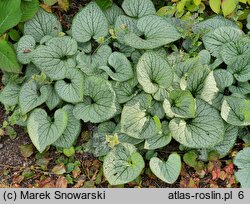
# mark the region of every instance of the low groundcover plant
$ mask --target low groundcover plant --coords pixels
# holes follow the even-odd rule
[[[91,122],[98,127],[88,142],[86,150],[98,157],[104,157],[103,164],[104,175],[111,185],[125,184],[132,181],[140,175],[145,166],[143,154],[149,150],[156,150],[168,146],[173,139],[186,148],[199,150],[204,160],[210,151],[217,151],[221,158],[225,157],[233,147],[237,138],[242,138],[247,144],[250,140],[246,128],[250,123],[250,56],[250,38],[235,23],[220,16],[213,17],[192,26],[192,33],[200,37],[202,42],[197,53],[191,56],[174,50],[173,47],[179,47],[183,39],[182,20],[171,17],[161,17],[156,15],[156,10],[151,0],[124,0],[121,8],[114,4],[106,10],[101,10],[95,2],[91,2],[74,17],[71,30],[64,33],[61,24],[55,16],[40,9],[34,18],[24,24],[24,35],[16,45],[17,58],[23,66],[21,78],[13,80],[11,77],[0,95],[0,100],[8,110],[13,111],[12,117],[18,125],[26,126],[31,140],[39,152],[44,152],[49,145],[64,148],[70,148],[81,134],[82,122]],[[181,171],[181,156],[173,151],[165,161],[152,155],[149,163],[150,169],[158,178],[167,183],[175,183]],[[245,147],[236,157],[234,162],[238,167],[236,177],[243,187],[250,187],[250,147]]]

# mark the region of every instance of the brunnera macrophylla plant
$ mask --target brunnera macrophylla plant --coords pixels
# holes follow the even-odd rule
[[[40,9],[35,17],[24,25],[24,35],[16,45],[17,58],[23,66],[23,76],[17,79],[6,75],[6,85],[0,95],[0,100],[8,110],[14,111],[9,119],[19,125],[26,126],[31,140],[37,149],[42,153],[50,145],[63,148],[70,148],[80,135],[83,122],[90,122],[98,126],[86,146],[86,151],[93,153],[97,157],[104,157],[103,171],[110,184],[115,185],[124,184],[132,181],[140,175],[145,166],[143,155],[147,152],[167,148],[172,140],[178,141],[182,146],[200,151],[204,160],[210,151],[217,150],[221,157],[225,157],[233,147],[238,136],[249,143],[247,127],[250,123],[250,73],[250,39],[235,23],[220,16],[216,16],[192,26],[192,32],[201,38],[202,43],[197,54],[191,57],[180,52],[172,51],[175,41],[177,48],[182,40],[181,28],[184,22],[178,19],[157,16],[155,8],[151,1],[124,0],[121,8],[114,4],[106,10],[101,10],[95,2],[91,2],[74,17],[71,30],[64,34],[57,17]],[[167,159],[154,156],[149,161],[150,170],[164,182],[175,183],[181,171],[181,156],[174,152]],[[234,158],[239,170],[235,175],[243,187],[250,187],[249,171],[250,159],[249,149],[245,148]]]

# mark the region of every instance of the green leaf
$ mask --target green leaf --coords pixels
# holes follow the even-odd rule
[[[126,134],[137,139],[143,139],[153,137],[158,133],[157,127],[154,122],[152,118],[147,113],[147,111],[150,107],[152,103],[152,98],[150,95],[142,93],[142,94],[138,95],[124,105],[121,116],[121,132]]]
[[[52,110],[58,106],[62,101],[60,97],[58,95],[54,87],[55,86],[49,85],[47,86],[48,92],[48,98],[46,102],[46,104],[50,110]]]
[[[55,113],[53,119],[48,116],[45,110],[38,108],[33,111],[30,116],[28,120],[27,127],[30,138],[35,146],[39,152],[43,152],[46,148],[47,146],[52,144],[62,135],[66,128],[68,119],[67,113],[66,111],[62,109],[58,109]]]
[[[175,41],[179,39],[181,37],[177,30],[172,25],[162,18],[157,16],[156,16],[151,15],[140,18],[137,23],[137,28],[145,35],[145,39],[137,35],[137,33],[130,32],[124,36],[125,43],[128,45],[137,49],[152,49],[157,48]]]
[[[193,119],[183,120],[185,119],[175,118],[170,121],[169,126],[171,133],[174,139],[185,146],[192,148],[207,148],[212,147],[222,141],[224,136],[224,126],[223,121],[220,116],[219,112],[211,106],[205,102],[197,98],[196,103],[196,117]]]
[[[174,117],[189,118],[193,118],[195,117],[196,109],[196,105],[195,100],[192,95],[189,91],[175,90],[173,91],[171,91],[168,97],[164,100],[163,107],[168,117]]]
[[[225,134],[223,141],[218,144],[215,146],[209,149],[209,151],[211,150],[215,150],[220,154],[220,158],[222,158],[226,156],[228,154],[235,144],[238,134],[238,132],[239,128],[235,126],[227,124],[226,123]]]
[[[53,38],[46,43],[46,45],[41,45],[34,51],[32,61],[38,68],[45,72],[45,74],[49,77],[54,80],[58,80],[63,79],[66,77],[66,71],[72,68],[75,68],[76,64],[75,60],[73,56],[77,53],[77,42],[72,38],[68,36],[63,36],[65,37],[57,37]]]
[[[99,66],[103,66],[107,65],[108,59],[112,52],[111,48],[107,45],[103,45],[93,53],[89,55],[85,54],[84,52],[80,52],[77,56],[76,59],[77,63],[77,67],[81,69],[81,71],[88,75],[95,75],[100,74],[101,70],[97,68],[101,67]]]
[[[221,0],[209,0],[209,4],[211,8],[214,12],[218,14],[220,12]]]
[[[112,69],[111,68],[107,66],[103,66],[99,67],[101,69],[105,71],[113,80],[122,82],[130,79],[133,78],[134,74],[132,66],[130,62],[126,57],[125,55],[119,52],[113,52],[109,57],[108,62],[110,67],[111,65]]]
[[[249,158],[250,152],[250,147],[245,147],[244,149],[239,152],[238,153],[235,158],[234,161],[234,163],[239,169],[235,174],[237,180],[241,183],[241,187],[246,188],[250,188],[250,156]]]
[[[238,40],[240,41],[234,41],[227,43],[221,47],[221,50],[220,55],[224,62],[228,65],[229,65],[236,61],[240,56],[245,55],[250,52],[250,42],[242,40]]]
[[[161,7],[157,12],[157,15],[162,17],[163,16],[170,16],[174,15],[174,14],[176,11],[176,7],[174,6],[163,6],[165,7]]]
[[[21,88],[19,98],[19,103],[22,113],[25,114],[44,103],[48,98],[48,90],[47,86],[41,86],[41,87],[34,81],[31,81],[24,83]]]
[[[175,66],[175,72],[179,78],[185,77],[189,71],[200,65],[199,62],[199,58],[191,58],[189,59],[184,60],[186,61],[180,62],[174,62]]]
[[[96,40],[101,37],[105,37],[108,33],[108,24],[107,20],[105,16],[101,10],[97,5],[96,3],[92,2],[85,7],[74,17],[72,25],[72,36],[79,42],[87,42],[93,38]]]
[[[10,72],[19,73],[20,71],[20,67],[17,61],[16,55],[12,47],[8,42],[4,40],[0,40],[0,55],[1,69],[5,71]]]
[[[185,90],[189,90],[192,94],[193,96],[200,95],[202,91],[204,84],[205,81],[210,71],[210,69],[206,66],[203,65],[199,63],[195,65],[191,68],[191,69],[187,71],[181,79],[180,84],[181,89]]]
[[[250,80],[250,57],[249,59],[248,55],[244,54],[245,55],[238,56],[236,60],[231,64],[227,67],[227,70],[231,73],[232,73],[236,80],[242,82],[248,82],[246,81]]]
[[[142,34],[141,31],[138,30],[137,25],[138,20],[124,15],[119,15],[121,16],[118,16],[115,22],[115,34],[117,38],[120,43],[124,44],[124,39],[125,35],[129,32],[135,33],[136,35],[140,35]]]
[[[156,11],[154,5],[151,0],[124,0],[122,4],[122,7],[125,12],[128,16],[139,18],[144,17],[142,16],[152,15],[156,14]]]
[[[165,112],[163,108],[163,102],[161,102],[154,100],[152,103],[151,108],[149,110],[150,114],[154,116],[156,116],[160,119],[163,119],[165,116]]]
[[[224,0],[221,2],[221,6],[222,10],[224,16],[228,16],[230,14],[236,9],[238,2],[237,0]]]
[[[232,85],[234,81],[233,75],[229,72],[225,70],[221,69],[217,69],[211,72],[210,72],[205,81],[204,84],[200,97],[202,99],[217,109],[220,110],[222,103],[224,95],[224,91],[226,87],[228,87]]]
[[[170,143],[172,138],[170,132],[168,125],[169,124],[165,121],[163,121],[161,125],[162,126],[162,130],[155,136],[151,138],[145,140],[144,147],[144,149],[152,150],[161,148],[169,144]]]
[[[111,25],[115,25],[115,22],[118,17],[119,16],[124,14],[123,10],[115,4],[113,2],[112,6],[103,11],[106,18],[110,26]]]
[[[85,79],[84,88],[84,94],[86,97],[85,101],[83,103],[77,104],[75,108],[73,113],[76,118],[81,119],[85,122],[89,121],[94,123],[98,123],[103,122],[111,118],[115,115],[117,111],[116,102],[116,98],[115,93],[110,83],[107,81],[99,77],[93,76]]]
[[[136,78],[132,78],[132,79],[125,82],[119,82],[113,81],[112,85],[116,94],[117,99],[119,103],[125,103],[132,99],[135,95],[137,91],[136,86],[138,83]]]
[[[65,101],[69,103],[75,103],[82,102],[83,100],[83,93],[84,95],[83,89],[84,79],[83,75],[81,71],[77,69],[70,69],[72,70],[68,70],[65,75],[65,79],[57,81],[55,84],[55,89],[58,95]]]
[[[55,15],[50,13],[45,12],[43,9],[40,9],[36,14],[34,18],[24,24],[24,34],[33,36],[36,41],[36,42],[40,42],[40,41],[44,36],[49,35],[55,37],[62,31],[62,28],[60,23]]]
[[[59,1],[57,0],[44,0],[45,1],[43,2],[49,6],[51,6],[57,3]]]
[[[234,96],[227,96],[229,97],[225,97],[223,102],[222,104],[221,113],[221,117],[228,123],[237,126],[246,126],[250,125],[250,111],[249,113],[250,105],[250,100],[245,99],[236,97]]]
[[[108,121],[106,122],[104,122],[98,125],[97,129],[93,134],[93,135],[88,141],[86,151],[90,153],[94,154],[95,157],[105,156],[106,155],[111,151],[111,147],[108,144],[106,140],[106,136],[108,135],[112,135],[116,127],[116,125],[114,122]]]
[[[19,31],[18,31],[15,29],[10,29],[8,33],[8,34],[11,39],[12,40],[14,41],[18,41],[20,39],[20,35]]]
[[[229,26],[225,26],[227,27],[220,27],[216,29],[211,31],[205,35],[202,39],[206,49],[211,52],[212,55],[216,57],[219,57],[220,55],[220,50],[223,45],[230,42],[235,41],[236,41],[242,37],[244,33],[243,32],[242,30]]]
[[[227,26],[237,28],[239,28],[239,26],[233,21],[227,19],[220,15],[216,15],[216,16],[205,20],[194,25],[192,29],[194,33],[200,33],[205,34],[220,27],[224,27]]]
[[[138,139],[131,137],[128,135],[121,132],[121,124],[119,123],[116,127],[114,131],[114,133],[118,135],[119,142],[122,143],[128,143],[134,145],[136,145],[144,141],[142,140],[144,139]]]
[[[52,144],[55,146],[65,148],[70,148],[74,143],[77,139],[81,132],[81,124],[80,120],[76,119],[73,114],[74,105],[65,105],[62,109],[67,113],[68,117],[68,121],[67,126],[65,130],[61,136]]]
[[[63,152],[65,156],[70,157],[74,155],[75,153],[75,149],[73,146],[67,149],[63,149]]]
[[[173,72],[169,65],[167,61],[156,53],[154,52],[145,52],[147,53],[143,54],[139,61],[137,65],[137,77],[140,84],[142,85],[143,89],[146,93],[154,94],[155,93],[160,89],[164,89],[169,87],[172,83],[173,79]]]
[[[195,168],[197,164],[198,155],[197,155],[196,151],[192,150],[193,151],[190,151],[184,154],[183,159],[183,160],[187,165],[192,167]]]
[[[238,94],[245,95],[250,93],[250,84],[247,80],[247,82],[239,82],[236,84],[229,87],[229,91],[234,94]]]
[[[24,35],[18,42],[16,51],[17,53],[17,58],[19,62],[23,64],[27,64],[31,62],[33,54],[33,52],[35,49],[36,43],[34,38],[30,35]]]
[[[19,85],[13,83],[9,83],[9,85],[8,83],[0,93],[0,102],[4,104],[6,106],[14,106],[18,104],[19,93],[21,88]]]
[[[111,185],[119,185],[127,183],[132,181],[138,177],[142,171],[145,165],[144,161],[141,155],[137,152],[136,153],[136,149],[133,145],[125,143],[119,145],[106,156],[104,160],[103,167],[104,174],[108,181]]]
[[[29,1],[21,1],[21,7],[22,15],[21,22],[24,22],[33,18],[39,9],[39,1],[37,0],[33,0]]]
[[[112,0],[96,0],[96,4],[103,10],[105,10],[111,7],[112,5]]]
[[[160,179],[165,182],[171,184],[175,182],[178,178],[181,171],[181,160],[180,156],[176,153],[172,153],[168,158],[168,160],[167,161],[163,161],[158,158],[155,157],[151,158],[149,165],[150,165],[150,168],[155,175]]]
[[[17,25],[21,19],[21,15],[22,15],[20,7],[21,0],[1,0],[0,3],[0,36],[9,29]]]

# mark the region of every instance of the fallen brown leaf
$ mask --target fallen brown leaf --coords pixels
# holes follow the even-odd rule
[[[67,188],[68,183],[65,177],[61,176],[57,179],[56,184],[56,188]]]

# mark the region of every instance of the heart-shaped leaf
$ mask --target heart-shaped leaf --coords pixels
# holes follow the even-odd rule
[[[145,165],[144,161],[141,155],[137,152],[135,147],[130,144],[124,143],[117,146],[106,156],[104,160],[103,167],[104,174],[108,181],[111,185],[118,185],[127,183],[132,181],[138,177],[142,171]]]
[[[17,60],[23,64],[27,64],[31,62],[34,49],[35,49],[36,43],[34,38],[30,35],[24,35],[19,41],[17,45],[17,51],[16,49],[17,55]]]
[[[149,165],[150,165],[150,168],[155,175],[160,179],[165,182],[171,184],[175,182],[178,178],[181,171],[181,160],[180,156],[176,153],[172,153],[169,157],[167,161],[161,161],[160,159],[155,157],[151,158]]]
[[[71,69],[73,70],[68,70],[66,73],[65,79],[64,80],[60,80],[55,83],[55,89],[58,95],[65,101],[71,103],[77,103],[82,101],[83,99],[83,89],[84,79],[83,75],[81,71],[77,69]]]
[[[195,24],[193,27],[193,32],[196,33],[200,33],[204,34],[208,32],[216,29],[217,28],[227,26],[238,28],[240,27],[235,23],[235,22],[225,18],[224,17],[220,15],[216,15],[216,16],[200,22],[200,23]],[[219,0],[214,0],[217,1],[221,1]]]
[[[44,103],[48,98],[49,94],[47,86],[41,86],[41,87],[34,81],[28,81],[30,82],[26,82],[21,88],[19,98],[19,103],[22,113],[25,114]]]
[[[191,118],[195,118],[196,106],[195,100],[192,95],[189,91],[175,90],[173,91],[171,91],[167,99],[164,100],[163,107],[168,117],[172,117]]]
[[[115,29],[117,32],[115,33],[117,38],[120,43],[124,43],[124,36],[129,32],[136,33],[134,34],[138,35],[138,36],[142,34],[138,29],[137,26],[137,22],[138,20],[125,15],[122,15],[118,16],[115,22]]]
[[[144,17],[142,16],[152,15],[156,14],[156,11],[153,2],[150,0],[124,0],[122,6],[123,9],[127,15],[132,17],[139,18]]]
[[[250,59],[247,54],[243,54],[245,55],[238,56],[234,62],[227,67],[227,70],[231,73],[232,73],[234,77],[235,77],[237,81],[244,82],[248,82],[246,81],[250,80]]]
[[[247,82],[239,82],[229,87],[229,91],[234,94],[236,94],[245,95],[250,93],[250,84],[247,80]]]
[[[228,65],[232,64],[238,58],[243,55],[250,52],[250,42],[242,40],[238,40],[240,41],[234,41],[227,43],[221,47],[221,50],[220,55],[224,62]]]
[[[61,24],[60,23],[57,19],[57,18],[54,14],[48,13],[42,9],[40,9],[32,20],[28,21],[24,24],[24,34],[33,36],[36,41],[36,42],[40,42],[40,41],[43,37],[47,35],[54,36],[58,36],[58,32],[59,34],[62,30]]]
[[[62,135],[66,128],[68,120],[67,112],[66,111],[62,109],[58,109],[55,113],[53,119],[48,116],[45,110],[39,108],[32,111],[27,123],[27,127],[30,138],[35,146],[38,150],[39,152],[43,152],[46,148],[47,146],[52,144]]]
[[[73,111],[74,115],[77,119],[81,119],[85,122],[91,121],[90,122],[98,123],[103,122],[111,118],[115,115],[117,111],[116,102],[116,98],[115,93],[111,85],[108,81],[96,76],[92,76],[87,78],[86,79],[84,85],[84,94],[86,97],[84,103],[81,103],[77,104]]]
[[[250,116],[249,112],[250,104],[250,100],[245,99],[232,96],[227,96],[229,97],[225,97],[221,108],[221,117],[228,123],[237,126],[246,126],[250,125]]]
[[[132,78],[132,79],[125,82],[113,82],[112,84],[117,97],[118,102],[121,103],[125,103],[132,99],[135,95],[137,91],[136,88],[136,84],[137,86],[138,82],[136,78]]]
[[[244,34],[242,30],[229,26],[225,26],[227,27],[220,27],[210,31],[202,38],[204,44],[207,50],[209,50],[213,56],[218,57],[220,56],[220,50],[223,45],[230,42],[235,41],[236,41]]]
[[[170,143],[172,138],[170,132],[168,125],[169,124],[165,121],[163,121],[161,125],[162,127],[159,133],[155,136],[151,138],[145,140],[144,147],[146,149],[152,150],[160,148],[165,146]]]
[[[229,72],[227,70],[221,69],[217,69],[211,72],[210,72],[205,81],[204,84],[203,88],[201,92],[200,97],[202,99],[217,109],[220,110],[223,100],[224,96],[224,92],[225,88],[230,86],[233,84],[234,80],[233,75]]]
[[[76,59],[77,63],[77,67],[81,69],[81,71],[88,75],[95,75],[100,74],[101,70],[97,68],[101,67],[99,66],[103,66],[107,65],[108,59],[112,52],[111,48],[107,45],[102,45],[93,53],[89,55],[88,55],[83,52],[81,52],[77,55]]]
[[[126,134],[137,139],[143,139],[153,137],[158,134],[158,130],[151,116],[147,114],[147,112],[150,108],[152,103],[152,97],[147,94],[143,93],[134,97],[134,98],[124,105],[121,116],[121,132]]]
[[[245,147],[244,149],[239,152],[238,153],[234,160],[234,164],[240,169],[235,173],[236,179],[242,184],[240,185],[244,188],[250,188],[250,173],[249,175],[250,169],[250,147]]]
[[[133,69],[131,64],[124,54],[117,52],[113,52],[109,57],[108,62],[112,69],[111,68],[107,66],[104,66],[98,67],[103,70],[114,80],[122,82],[131,79],[134,75]]]
[[[220,154],[220,158],[222,158],[226,156],[228,154],[235,144],[236,138],[237,140],[238,132],[239,128],[236,126],[231,125],[227,124],[226,123],[225,131],[225,135],[223,141],[218,144],[209,150],[215,150]]]
[[[175,27],[174,27],[169,23],[165,20],[160,17],[152,15],[151,15],[140,18],[137,23],[137,28],[145,35],[145,39],[144,39],[132,32],[130,32],[124,36],[125,43],[128,45],[137,49],[153,49],[167,44],[175,41],[179,39],[180,38],[180,34],[178,32]]]
[[[212,147],[222,141],[224,137],[224,124],[222,119],[220,116],[219,112],[207,103],[200,99],[196,99],[196,107],[197,107],[195,117],[194,119],[188,119],[186,120],[178,118],[175,118],[170,121],[169,126],[173,138],[182,144],[188,147],[193,148],[207,148]]]
[[[189,90],[194,96],[199,95],[200,95],[204,86],[204,83],[207,77],[210,72],[210,70],[207,65],[206,67],[200,63],[196,63],[192,68],[187,71],[181,79],[180,82],[180,86],[182,90]]]
[[[55,89],[52,85],[48,85],[47,87],[48,91],[48,98],[46,102],[46,104],[50,110],[52,110],[58,106],[62,101],[62,100],[58,95]]]
[[[65,130],[61,136],[52,144],[58,147],[66,148],[70,148],[74,143],[78,137],[81,131],[81,124],[80,120],[76,119],[73,114],[73,110],[74,106],[70,105],[66,105],[61,109],[67,112],[68,118],[67,126]]]
[[[147,53],[143,54],[139,61],[137,65],[137,77],[139,82],[142,86],[144,91],[147,93],[153,94],[157,92],[160,89],[165,89],[169,87],[172,83],[173,79],[173,72],[169,65],[167,61],[156,53],[154,52],[145,52]]]
[[[19,97],[19,93],[21,88],[19,85],[13,83],[9,83],[9,85],[8,83],[0,93],[0,102],[4,104],[6,106],[13,106],[18,104]]]
[[[119,16],[124,14],[123,10],[115,4],[113,3],[111,7],[103,11],[105,16],[106,16],[107,22],[108,20],[109,25],[115,25],[115,22],[118,17]]]
[[[74,17],[72,25],[72,36],[79,42],[87,42],[93,38],[96,40],[101,37],[105,37],[108,33],[108,24],[107,20],[105,16],[101,10],[95,2],[91,2],[85,7]]]
[[[35,50],[33,55],[32,62],[40,69],[44,71],[47,76],[54,80],[59,80],[65,78],[66,73],[68,69],[75,68],[76,64],[75,60],[73,57],[77,52],[77,43],[75,40],[68,36],[63,36],[65,37],[57,37],[53,38],[46,43],[46,45],[41,45]]]

